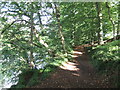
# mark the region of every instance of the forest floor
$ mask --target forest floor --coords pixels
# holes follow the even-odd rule
[[[35,88],[114,88],[109,80],[109,76],[105,75],[101,75],[95,72],[97,71],[95,69],[90,62],[89,56],[87,52],[84,47],[86,46],[79,46],[74,49],[73,59],[75,60],[70,61],[65,63],[61,66],[53,73],[51,73],[50,77],[47,78],[43,81],[42,81],[40,85],[37,85],[33,87]]]

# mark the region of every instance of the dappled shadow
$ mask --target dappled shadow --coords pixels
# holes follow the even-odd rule
[[[65,62],[67,63],[63,63],[60,67],[62,69],[70,72],[70,74],[78,77],[79,75],[80,77],[80,70],[79,66],[78,68],[79,64],[75,62]]]
[[[82,79],[84,77],[82,76],[87,76],[87,77],[95,73],[91,71],[95,71],[93,70],[93,66],[92,68],[88,61],[88,56],[87,58],[86,53],[83,46],[79,46],[75,48],[73,52],[73,57],[72,55],[73,59],[74,60],[67,62],[63,63],[60,67],[60,69],[65,70],[68,72],[71,72],[69,74],[73,75],[80,78],[80,75]],[[89,73],[92,72],[92,74]],[[86,77],[85,79],[87,79]]]
[[[90,64],[88,55],[85,50],[84,46],[79,46],[75,48],[73,54],[73,59],[74,60],[63,63],[62,64],[53,74],[39,85],[34,87],[37,88],[47,88],[45,87],[50,88],[104,88],[113,87],[109,84],[108,80],[104,80],[105,76],[104,78],[100,76],[96,76],[98,75],[96,74],[94,69],[92,65]]]
[[[65,62],[67,63],[63,63],[60,67],[60,68],[65,70],[76,71],[80,70],[76,65],[78,64],[71,62]]]

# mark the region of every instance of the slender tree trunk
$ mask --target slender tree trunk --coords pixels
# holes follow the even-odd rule
[[[108,2],[106,2],[106,6],[108,9],[109,21],[110,19],[113,29],[113,35],[114,41],[116,39],[115,34],[115,25],[110,13],[110,8],[108,4]]]
[[[43,29],[41,18],[41,10],[40,13],[38,8],[38,13],[37,14],[38,16],[41,29]],[[39,3],[42,8],[42,6],[41,1],[40,3]]]
[[[117,35],[120,35],[120,2],[119,0],[118,7],[118,22],[117,31]]]
[[[31,24],[30,22],[31,26],[30,37],[30,44],[31,42],[30,47],[31,45],[30,52],[30,65],[33,69],[35,65],[34,64],[33,49],[33,36],[34,28],[33,24],[34,24],[33,16],[33,12],[31,12],[30,20]],[[31,5],[32,5],[32,4],[31,3]],[[32,7],[33,9],[33,6]]]
[[[40,43],[48,49],[48,53],[51,54],[53,53],[51,52],[55,52],[53,50],[49,49],[47,48],[49,48],[48,44],[44,42],[44,39],[43,41],[38,31],[34,28],[34,32],[36,32],[35,35]],[[40,14],[39,9],[37,14],[39,19],[39,22],[41,30],[43,29],[43,26],[41,18],[41,12]],[[41,2],[40,5],[41,6],[42,6]]]
[[[73,27],[71,31],[71,40],[73,40],[72,46],[75,46],[76,45],[75,40],[75,26],[73,24]]]
[[[40,13],[38,11],[37,15],[38,13],[39,21],[40,25],[42,25],[41,16],[40,18]]]
[[[55,4],[56,17],[58,25],[60,38],[61,38],[62,47],[64,51],[65,55],[66,54],[66,50],[65,45],[64,37],[62,33],[62,26],[60,22],[60,12],[59,8],[55,3],[54,6]]]
[[[38,37],[39,42],[47,48],[48,48],[48,44],[43,41],[40,36],[36,29],[35,28],[36,34],[37,39]],[[43,28],[42,21],[41,20],[40,13],[38,11],[37,15],[38,14],[40,26],[41,26],[41,31]]]
[[[103,44],[103,34],[102,21],[101,23],[102,19],[102,15],[101,10],[102,10],[101,5],[101,3],[96,2],[95,5],[96,3],[96,8],[98,20],[98,29],[99,27],[98,32],[98,44]]]

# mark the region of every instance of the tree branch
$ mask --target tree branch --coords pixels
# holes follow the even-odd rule
[[[17,20],[13,21],[8,27],[4,27],[6,28],[2,30],[1,34],[3,34],[6,30],[6,29],[10,28],[15,22],[23,21],[21,22],[25,21],[26,23],[30,23],[28,21],[24,20]]]

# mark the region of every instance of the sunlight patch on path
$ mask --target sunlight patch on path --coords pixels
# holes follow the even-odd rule
[[[62,66],[59,67],[65,70],[74,71],[78,71],[80,69],[76,67],[78,66],[75,66],[76,64],[72,62],[66,62],[68,63],[63,63]]]
[[[83,53],[82,52],[74,51],[72,52],[75,54],[82,55]]]
[[[72,58],[79,57],[76,55],[71,55]]]
[[[78,65],[75,63],[71,62],[67,62],[67,64],[72,65]]]
[[[73,73],[73,75],[78,76],[80,76],[80,74]]]

